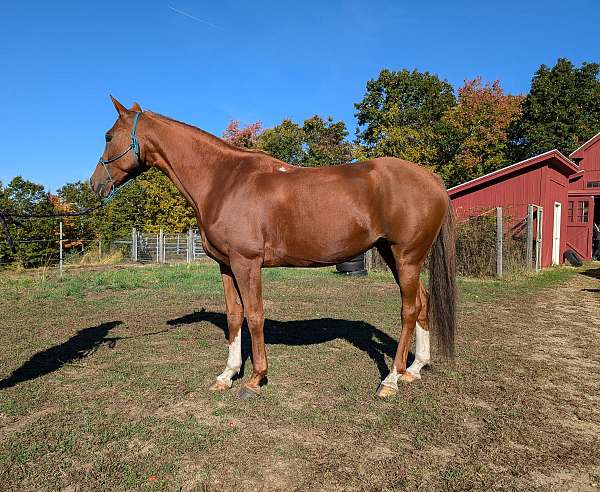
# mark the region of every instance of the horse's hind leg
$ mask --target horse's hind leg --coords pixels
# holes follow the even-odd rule
[[[402,305],[402,327],[400,339],[391,372],[382,382],[377,392],[378,396],[384,397],[397,393],[398,389],[397,383],[399,378],[404,377],[406,370],[406,361],[413,334],[422,310],[420,273],[425,254],[414,252],[408,253],[397,245],[386,244],[379,247],[380,252],[392,270],[401,291]]]
[[[416,323],[415,340],[415,358],[413,362],[402,376],[401,379],[406,382],[410,382],[421,378],[420,372],[423,367],[429,364],[430,360],[430,338],[428,312],[428,294],[422,282],[420,282],[419,289],[419,296],[421,303],[421,309]]]
[[[228,335],[229,347],[229,352],[226,367],[210,388],[211,391],[223,391],[232,387],[232,378],[237,375],[240,370],[242,362],[241,345],[242,332],[241,330],[244,318],[244,311],[243,307],[232,272],[227,266],[221,264],[221,271],[225,298],[229,336]]]

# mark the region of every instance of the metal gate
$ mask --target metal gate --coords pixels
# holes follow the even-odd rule
[[[132,229],[132,260],[137,262],[148,263],[152,262],[159,263],[167,263],[188,262],[195,261],[206,256],[201,243],[201,237],[197,229],[190,229],[187,234],[181,233],[164,233],[162,229],[157,233],[145,233]]]

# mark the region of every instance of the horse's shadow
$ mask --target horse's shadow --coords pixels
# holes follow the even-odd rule
[[[321,318],[304,320],[284,321],[265,319],[265,343],[270,345],[279,344],[291,346],[320,344],[338,339],[345,340],[368,355],[376,363],[382,379],[387,376],[389,369],[385,360],[385,356],[393,358],[396,352],[397,342],[385,333],[366,322],[331,318]],[[228,333],[226,314],[201,310],[167,321],[167,325],[174,326],[197,323],[207,321],[222,330],[227,339]],[[243,376],[244,365],[251,354],[251,345],[250,336],[245,324],[242,339],[242,368],[239,377]],[[409,354],[408,364],[412,363],[414,356]]]
[[[312,345],[339,339],[345,340],[368,355],[376,364],[383,379],[388,373],[385,356],[393,358],[396,352],[397,342],[385,333],[366,322],[327,318],[318,319],[287,321],[265,320],[265,340],[266,344],[301,345]],[[112,348],[119,340],[144,337],[160,334],[168,330],[163,330],[126,337],[109,337],[109,332],[123,323],[120,321],[112,321],[95,326],[82,329],[66,341],[36,353],[6,378],[0,380],[0,390],[10,388],[20,383],[38,378],[56,371],[65,365],[84,359],[104,344]],[[176,326],[207,321],[222,330],[227,339],[228,333],[226,316],[222,313],[201,310],[166,322],[169,326]],[[242,368],[239,377],[243,377],[243,368],[251,353],[251,341],[248,331],[245,326],[242,341]],[[413,357],[410,353],[408,364],[412,362]]]
[[[168,329],[124,337],[108,337],[109,331],[121,325],[123,321],[112,321],[79,330],[77,333],[64,342],[38,352],[25,362],[9,376],[0,380],[0,390],[15,386],[20,383],[38,378],[59,370],[65,365],[85,359],[103,345],[113,349],[118,341],[161,334],[168,331]]]
[[[591,268],[582,272],[581,271],[581,275],[587,276],[593,278],[600,280],[600,268]]]
[[[36,353],[27,361],[6,378],[0,380],[0,389],[6,389],[26,381],[32,380],[56,371],[66,364],[83,359],[96,350],[101,345],[108,342],[112,347],[117,339],[107,338],[109,331],[120,325],[122,321],[113,321],[80,330],[73,336],[62,343]]]

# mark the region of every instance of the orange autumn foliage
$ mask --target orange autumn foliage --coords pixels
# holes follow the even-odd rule
[[[442,168],[442,173],[448,185],[455,185],[493,171],[508,164],[508,128],[512,121],[520,115],[523,96],[505,94],[498,80],[483,85],[481,76],[471,80],[466,80],[464,85],[458,91],[458,103],[444,114],[442,121],[447,137],[447,151],[448,159]]]

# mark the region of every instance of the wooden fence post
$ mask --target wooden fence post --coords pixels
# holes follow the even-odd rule
[[[133,228],[132,229],[132,241],[131,254],[132,260],[133,262],[137,262],[138,258],[137,249],[137,232],[135,227]]]
[[[64,222],[60,221],[59,228],[59,267],[60,277],[64,276],[63,275],[63,223]]]
[[[496,207],[496,273],[497,277],[503,277],[503,250],[503,235],[502,212],[502,207]]]
[[[371,248],[365,252],[365,267],[368,272],[372,269],[373,249]]]
[[[159,263],[163,263],[165,262],[164,253],[164,232],[162,228],[161,227],[159,234]]]
[[[159,263],[160,263],[160,236],[158,233],[156,236],[156,262]]]

